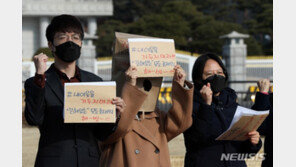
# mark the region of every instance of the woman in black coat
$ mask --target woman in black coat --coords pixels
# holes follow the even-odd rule
[[[201,56],[195,62],[192,73],[192,77],[195,87],[193,113],[193,124],[184,134],[186,150],[185,163],[185,167],[247,167],[243,158],[253,156],[260,150],[262,144],[259,133],[255,131],[246,134],[249,138],[249,140],[243,141],[220,141],[214,140],[220,135],[229,127],[238,105],[236,101],[237,97],[236,92],[230,88],[226,87],[228,76],[226,69],[219,57],[213,54],[208,53]]]

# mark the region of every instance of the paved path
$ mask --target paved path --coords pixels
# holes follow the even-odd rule
[[[25,127],[22,130],[22,151],[23,167],[30,167],[34,166],[34,163],[38,146],[39,134],[39,132],[37,128]],[[171,156],[172,167],[183,167],[184,165],[184,161],[185,149],[183,135],[179,135],[171,141],[169,143],[170,154]],[[260,167],[261,163],[261,161],[249,161],[251,160],[247,161],[248,167]],[[262,148],[261,151],[262,153]]]

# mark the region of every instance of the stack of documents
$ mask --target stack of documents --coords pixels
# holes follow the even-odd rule
[[[218,137],[217,136],[216,140],[226,140],[243,141],[248,139],[247,134],[252,131],[257,130],[258,128],[269,114],[269,110],[265,111],[257,111],[239,106],[238,106],[232,121],[229,128],[223,133]]]

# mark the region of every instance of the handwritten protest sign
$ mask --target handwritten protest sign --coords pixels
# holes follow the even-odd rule
[[[112,104],[112,98],[116,98],[116,86],[115,82],[82,82],[78,83],[65,83],[64,100],[64,122],[67,123],[114,123],[116,119],[116,110],[115,105]]]
[[[248,139],[249,138],[245,135],[250,132],[258,129],[258,128],[269,114],[269,111],[257,111],[238,106],[236,112],[232,121],[229,128],[217,138],[215,139],[218,140],[226,140],[243,141]]]
[[[154,77],[173,76],[174,72],[173,68],[176,64],[176,58],[175,53],[174,40],[170,39],[164,39],[142,38],[131,38],[128,39],[130,59],[130,64],[137,67],[137,73],[138,77]]]

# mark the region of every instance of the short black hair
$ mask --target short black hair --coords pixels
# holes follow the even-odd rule
[[[206,62],[208,61],[206,60],[212,59],[216,61],[221,67],[226,78],[226,81],[228,81],[228,74],[226,68],[219,57],[216,54],[212,53],[205,53],[197,58],[194,64],[192,71],[192,79],[195,86],[195,89],[196,87],[198,91],[199,90],[201,89],[203,85],[202,80],[202,76]]]
[[[74,32],[80,34],[81,39],[82,41],[84,37],[84,33],[82,25],[80,21],[77,17],[70,15],[62,14],[64,15],[55,16],[51,21],[46,30],[46,37],[48,41],[53,43],[53,41],[55,33],[60,32]]]

